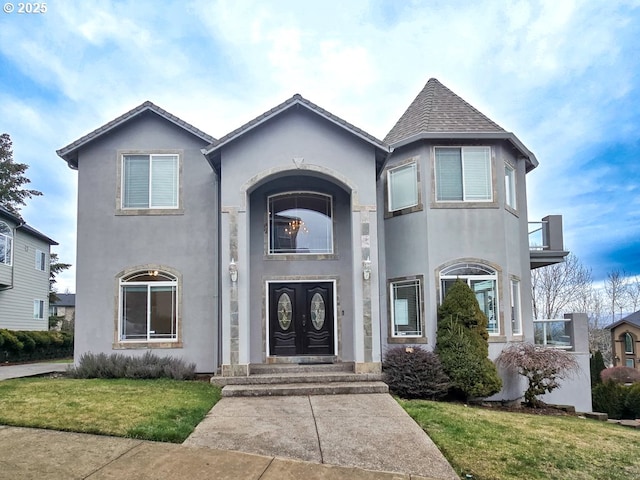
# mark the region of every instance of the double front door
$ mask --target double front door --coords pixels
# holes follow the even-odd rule
[[[334,323],[333,284],[329,282],[306,282],[302,283],[269,283],[269,352],[271,356],[328,355],[334,355]]]

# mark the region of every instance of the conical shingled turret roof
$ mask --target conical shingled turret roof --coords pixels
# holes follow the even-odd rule
[[[505,132],[505,130],[439,82],[436,78],[432,77],[384,139],[385,143],[392,145],[397,142],[425,133],[480,133]]]

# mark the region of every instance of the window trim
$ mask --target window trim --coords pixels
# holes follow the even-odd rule
[[[120,216],[133,215],[180,215],[184,214],[184,198],[183,177],[184,151],[179,149],[147,149],[143,150],[118,150],[116,163],[117,169],[116,196],[115,214]],[[124,157],[130,155],[167,156],[177,156],[177,207],[154,207],[136,208],[124,207]]]
[[[146,264],[126,269],[120,272],[115,277],[115,286],[116,292],[114,310],[114,341],[112,347],[116,349],[164,348],[183,348],[182,325],[182,275],[176,270],[166,265],[154,264]],[[165,283],[175,287],[176,316],[175,323],[175,338],[164,338],[156,339],[150,338],[147,326],[147,339],[122,339],[122,285],[144,284],[151,285],[164,286]],[[126,280],[133,277],[147,273],[152,271],[160,275],[175,278],[171,281],[153,282],[131,282]]]
[[[388,333],[387,343],[392,344],[423,344],[427,343],[425,315],[424,280],[423,274],[422,275],[409,276],[393,278],[387,280],[388,303],[387,308],[388,316],[389,320],[388,325],[389,330]],[[418,316],[418,324],[420,331],[420,335],[395,335],[395,303],[394,286],[399,284],[412,284],[416,285],[418,290],[416,299],[418,303],[416,311]]]
[[[496,189],[496,168],[494,168],[495,158],[494,147],[486,144],[476,145],[466,145],[454,144],[448,145],[444,144],[436,145],[431,148],[432,161],[431,179],[433,186],[431,190],[431,208],[498,208]],[[483,148],[488,151],[490,191],[490,200],[480,200],[476,199],[470,200],[438,200],[438,164],[437,151],[440,149],[458,149],[462,151],[469,148]],[[463,198],[464,196],[464,180],[463,182]]]
[[[444,295],[443,280],[447,280],[466,279],[467,285],[469,285],[469,279],[473,278],[479,280],[495,280],[495,296],[494,300],[495,304],[494,310],[496,318],[497,331],[492,332],[487,329],[490,340],[495,339],[495,341],[504,339],[504,328],[502,322],[500,295],[502,291],[501,276],[500,269],[495,266],[488,263],[484,263],[479,260],[466,260],[462,259],[453,263],[442,266],[439,270],[438,275],[439,300],[441,305],[444,299]],[[448,273],[465,266],[477,268],[486,272],[486,274],[480,275],[464,275]]]
[[[335,220],[334,199],[333,195],[317,191],[309,190],[292,190],[272,194],[267,196],[266,205],[267,228],[266,249],[266,253],[268,258],[290,259],[295,258],[317,258],[322,259],[328,256],[334,256],[336,251]],[[284,197],[290,195],[299,195],[304,194],[321,196],[327,198],[329,202],[331,233],[331,242],[330,240],[331,250],[328,252],[278,252],[272,250],[271,237],[272,224],[270,212],[271,199],[278,197]]]
[[[0,227],[6,227],[6,233],[0,232],[0,242],[4,241],[5,245],[4,254],[4,259],[0,261],[0,263],[5,265],[12,266],[13,256],[13,251],[14,237],[13,230],[5,221],[0,221]],[[8,245],[9,255],[6,255],[7,249]]]

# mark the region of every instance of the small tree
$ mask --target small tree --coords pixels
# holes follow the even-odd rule
[[[603,357],[602,353],[598,350],[594,353],[593,353],[590,359],[590,366],[591,382],[592,388],[597,384],[602,382],[601,376],[601,372],[606,368]]]
[[[56,280],[57,275],[71,267],[71,264],[64,263],[60,262],[57,253],[50,253],[50,275],[49,284],[50,282],[49,300],[50,304],[51,304],[59,300],[55,286]]]
[[[488,397],[500,391],[502,383],[495,366],[488,357],[488,345],[487,318],[480,308],[473,292],[464,281],[456,281],[450,289],[438,311],[438,325],[436,351],[439,357],[445,372],[450,378],[452,385],[451,393],[461,395],[464,399]]]
[[[517,372],[528,380],[528,387],[524,395],[526,405],[535,408],[543,404],[536,396],[551,392],[560,386],[560,380],[567,378],[574,372],[579,370],[579,365],[571,354],[563,350],[544,347],[526,343],[513,344],[505,348],[498,357],[496,363],[508,370]]]
[[[43,194],[36,190],[23,188],[23,185],[29,184],[30,180],[25,176],[25,172],[29,168],[27,164],[15,163],[13,159],[12,142],[8,134],[4,133],[0,135],[0,207],[4,208],[15,214],[19,214],[20,208],[26,204],[26,200],[34,196],[39,196]]]

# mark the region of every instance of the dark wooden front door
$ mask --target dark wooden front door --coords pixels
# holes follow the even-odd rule
[[[333,284],[325,282],[314,283],[269,283],[269,330],[270,356],[325,355],[334,355],[334,322],[333,299]]]

